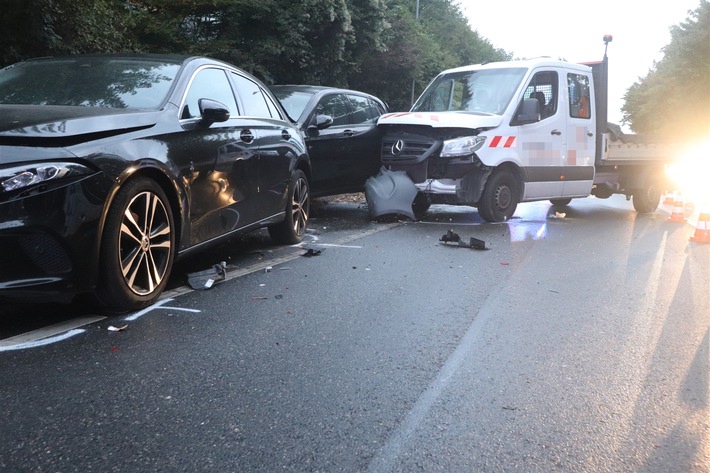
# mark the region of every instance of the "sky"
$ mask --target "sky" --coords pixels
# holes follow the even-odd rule
[[[647,75],[654,63],[662,59],[662,48],[671,42],[670,27],[686,21],[689,17],[689,11],[697,9],[700,5],[700,0],[672,0],[655,3],[649,0],[596,0],[592,2],[578,2],[571,0],[539,0],[535,2],[525,2],[521,0],[495,0],[491,2],[472,0],[459,0],[459,5],[469,21],[470,26],[495,47],[512,53],[514,58],[526,58],[544,56],[575,62],[589,62],[602,60],[604,52],[603,36],[610,33],[614,40],[609,44],[607,54],[609,58],[609,121],[621,125],[623,98],[628,88]]]

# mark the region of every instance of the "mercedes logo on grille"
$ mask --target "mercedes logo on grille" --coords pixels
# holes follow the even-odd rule
[[[397,140],[393,145],[391,149],[391,151],[392,155],[396,155],[400,154],[403,149],[405,145],[404,141],[402,140]]]

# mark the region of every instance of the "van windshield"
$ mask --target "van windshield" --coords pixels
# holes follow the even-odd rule
[[[451,111],[500,115],[505,111],[513,96],[520,84],[526,72],[526,68],[505,68],[503,69],[493,69],[462,71],[443,74],[434,79],[417,101],[411,110],[414,112]]]

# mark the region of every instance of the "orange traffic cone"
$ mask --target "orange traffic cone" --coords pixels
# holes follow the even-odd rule
[[[672,192],[666,192],[665,198],[664,199],[663,204],[667,205],[671,205],[674,204],[674,193]]]
[[[682,193],[679,192],[677,196],[674,200],[672,215],[667,220],[671,222],[685,223],[687,220],[685,216],[685,207],[683,198]]]
[[[690,237],[690,241],[702,243],[710,243],[710,213],[703,212],[700,213],[694,236]]]

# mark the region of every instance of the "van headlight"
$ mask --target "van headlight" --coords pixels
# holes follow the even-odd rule
[[[441,157],[461,157],[471,155],[482,147],[486,140],[486,136],[468,136],[444,141],[442,150],[440,154]]]

